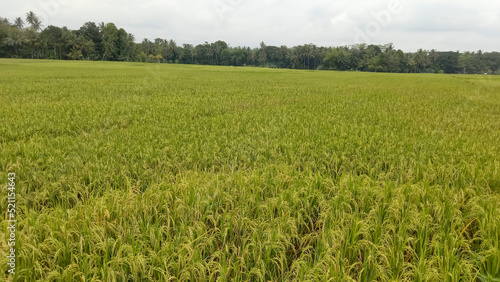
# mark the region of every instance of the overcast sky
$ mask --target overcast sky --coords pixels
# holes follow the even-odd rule
[[[42,18],[44,27],[48,25],[66,26],[71,29],[78,29],[85,21],[104,22],[111,22],[135,35],[136,43],[145,38],[155,38],[174,39],[179,45],[183,43],[199,44],[208,41],[224,40],[231,46],[244,46],[257,47],[262,40],[268,45],[284,45],[291,46],[308,43],[324,46],[350,45],[363,42],[378,44],[393,43],[395,47],[407,51],[415,51],[419,48],[446,51],[500,51],[500,1],[496,0],[316,0],[174,0],[89,0],[85,1],[69,0],[0,0],[0,16],[12,20],[18,16],[25,17],[26,12],[33,11]]]

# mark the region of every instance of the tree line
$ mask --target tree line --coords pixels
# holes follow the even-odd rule
[[[240,66],[255,66],[277,68],[306,69],[320,69],[350,71],[388,72],[407,73],[429,73],[500,74],[500,52],[446,52],[420,49],[416,52],[405,52],[395,48],[393,44],[378,45],[370,44],[358,44],[350,46],[324,47],[313,44],[307,44],[290,47],[284,45],[278,46],[266,45],[263,41],[258,48],[242,47],[232,47],[222,40],[211,43],[206,42],[197,45],[187,44],[178,45],[174,40],[158,38],[153,41],[145,39],[140,43],[135,43],[135,37],[113,23],[104,23],[86,22],[77,31],[51,25],[44,28],[39,18],[32,12],[28,12],[23,20],[20,16],[12,21],[0,17],[0,57],[9,58],[26,58],[72,60],[96,60],[142,62]]]

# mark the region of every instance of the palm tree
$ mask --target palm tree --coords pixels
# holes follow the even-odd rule
[[[25,31],[26,41],[26,42],[31,48],[31,58],[34,58],[35,51],[35,47],[38,46],[38,42],[40,37],[38,33],[33,29],[29,29]]]
[[[415,72],[421,72],[427,67],[428,63],[428,56],[427,51],[422,50],[424,49],[419,49],[415,55],[414,54],[414,59],[416,63],[416,67]]]
[[[405,61],[407,67],[410,71],[408,72],[416,72],[417,61],[415,60],[414,55],[415,54],[409,53],[405,56],[406,63]]]
[[[433,49],[429,52],[428,56],[429,54],[429,64],[433,66],[434,66],[437,61],[439,55],[437,51],[434,49]]]
[[[30,24],[31,28],[35,29],[33,30],[39,31],[41,28],[41,23],[38,17],[34,12],[31,11],[26,14],[26,22]]]
[[[3,24],[9,26],[11,25],[8,19],[6,18],[4,18],[0,17],[0,24]]]
[[[180,51],[177,57],[177,60],[180,62],[184,59],[185,55],[185,53],[183,49],[182,49],[181,53]]]
[[[45,58],[45,51],[48,46],[48,41],[43,37],[39,37],[35,45],[41,50],[40,56],[43,58],[44,56]]]
[[[261,41],[259,51],[258,49],[257,59],[261,66],[265,64],[267,60],[267,56],[266,47],[267,47],[263,41],[262,43]]]
[[[70,52],[66,55],[71,58],[73,60],[77,60],[83,57],[81,50],[77,49],[73,47]]]
[[[18,30],[14,29],[6,36],[8,37],[4,38],[3,43],[8,46],[12,46],[14,50],[16,57],[18,54],[18,49],[22,44],[26,42],[26,39],[23,33]]]
[[[193,49],[191,53],[191,57],[193,61],[193,62],[197,62],[196,61],[198,55],[196,49]]]
[[[21,17],[17,17],[14,22],[14,27],[19,28],[17,29],[22,29],[24,25],[24,22]]]
[[[212,49],[215,59],[216,65],[219,65],[219,58],[221,51],[222,51],[220,46],[217,44],[213,44]]]
[[[148,55],[154,52],[154,43],[149,40],[145,38],[142,42],[141,45],[141,50],[147,55]]]
[[[279,58],[278,58],[281,63],[281,66],[279,67],[286,67],[286,62],[287,56],[289,52],[287,46],[283,45],[279,47],[278,54]]]
[[[292,64],[292,68],[297,68],[299,60],[299,58],[293,51],[289,53],[286,56],[290,61]]]
[[[66,34],[65,39],[66,37],[66,47],[72,46],[71,47],[73,48],[80,49],[79,41],[77,36],[73,33],[69,32],[71,33]]]
[[[175,61],[176,57],[177,53],[176,55],[177,46],[176,42],[173,40],[171,39],[167,42],[165,39],[165,48],[169,57],[169,60],[174,61]]]
[[[63,46],[67,46],[68,39],[71,38],[72,34],[66,27],[63,27],[62,31],[61,36],[57,42],[57,44],[59,48],[59,59],[62,60],[62,56]]]
[[[347,51],[345,49],[339,48],[336,50],[338,51],[338,55],[337,62],[340,67],[341,70],[345,70],[347,69],[348,61]]]
[[[250,65],[255,65],[256,59],[257,59],[256,57],[256,53],[252,50],[249,48],[247,48],[247,63]]]
[[[36,14],[32,11],[28,11],[30,12],[26,13],[26,20],[31,26],[37,18]]]
[[[209,60],[213,58],[213,50],[210,48],[206,48],[205,51],[205,55]]]
[[[307,67],[310,68],[310,60],[311,58],[315,59],[314,53],[312,49],[311,50],[311,45],[305,45],[303,50],[301,54],[301,58],[302,57],[304,61],[304,66],[305,64],[305,60],[307,57]]]
[[[82,36],[78,36],[74,33],[69,31],[66,33],[64,33],[64,41],[61,41],[61,45],[62,44],[66,43],[66,47],[71,47],[71,53],[67,55],[73,59],[78,59],[82,57],[83,57],[83,51],[89,51],[93,48],[94,44],[92,40],[88,40],[86,39]]]
[[[184,59],[189,60],[189,56],[190,58],[192,56],[192,52],[194,48],[193,47],[191,44],[183,44],[182,50],[181,51],[179,55],[179,61],[183,61]]]
[[[203,45],[205,54],[204,54],[208,61],[208,64],[210,64],[213,57],[213,52],[212,47],[209,43],[205,41],[205,43]]]

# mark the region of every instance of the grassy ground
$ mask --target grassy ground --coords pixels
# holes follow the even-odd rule
[[[0,234],[7,239],[7,172],[15,172],[18,228],[16,233],[18,258],[15,278],[22,280],[199,281],[336,280],[494,281],[500,274],[500,77],[482,76],[305,71],[247,68],[100,62],[69,62],[2,59],[0,65],[0,171],[2,225]],[[0,271],[6,272],[7,240],[0,240]]]

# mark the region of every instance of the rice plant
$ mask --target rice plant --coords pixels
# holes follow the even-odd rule
[[[0,182],[5,191],[8,171],[17,173],[17,271],[14,277],[6,275],[7,240],[0,240],[0,268],[9,280],[89,281],[451,281],[499,281],[500,272],[500,77],[464,76],[311,71],[183,65],[97,62],[74,62],[1,59],[0,66]],[[6,215],[7,192],[0,194],[2,215]],[[7,223],[4,216],[0,233],[7,237]]]

